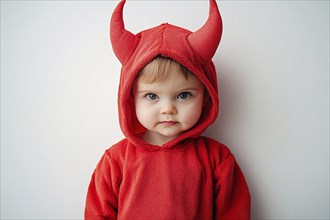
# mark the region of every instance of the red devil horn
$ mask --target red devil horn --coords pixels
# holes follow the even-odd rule
[[[111,18],[110,27],[110,33],[111,43],[115,54],[119,60],[123,65],[130,59],[136,48],[139,42],[139,41],[138,37],[125,29],[124,23],[123,20],[123,10],[126,0],[122,0],[117,6],[114,11]]]
[[[209,15],[208,19],[204,25],[200,29],[193,33],[188,36],[188,41],[193,49],[202,57],[204,61],[210,61],[214,55],[218,46],[219,45],[222,33],[222,21],[217,5],[216,0],[210,0],[210,4]]]

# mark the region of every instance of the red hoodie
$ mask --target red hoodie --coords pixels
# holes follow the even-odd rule
[[[120,126],[126,138],[114,145],[105,152],[94,172],[88,190],[85,211],[85,219],[95,220],[100,219],[234,219],[250,219],[250,196],[247,184],[241,171],[233,156],[226,146],[216,141],[201,135],[216,119],[219,105],[216,73],[212,58],[220,41],[222,30],[222,21],[215,0],[210,0],[210,12],[208,20],[202,28],[193,33],[185,29],[168,24],[164,24],[141,32],[135,35],[125,29],[122,17],[122,13],[125,1],[119,3],[112,16],[110,30],[112,46],[116,55],[122,64],[118,101]],[[173,59],[194,73],[205,86],[209,98],[204,106],[200,119],[194,127],[185,132],[175,139],[161,146],[157,146],[146,143],[139,137],[145,130],[136,118],[131,93],[132,84],[136,76],[142,68],[157,56],[161,56]]]

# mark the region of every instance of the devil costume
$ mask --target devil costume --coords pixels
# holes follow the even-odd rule
[[[122,65],[118,101],[120,126],[126,138],[114,145],[106,151],[94,171],[88,190],[85,211],[85,219],[182,219],[250,219],[250,196],[247,184],[241,171],[232,154],[226,146],[214,140],[201,135],[204,130],[216,120],[219,105],[216,73],[212,58],[220,41],[222,32],[222,22],[215,0],[210,0],[210,6],[209,17],[204,26],[194,33],[184,29],[167,23],[141,32],[135,35],[125,29],[122,14],[125,0],[122,0],[115,9],[111,18],[110,33],[112,46],[115,53]],[[196,125],[175,139],[160,146],[151,145],[139,138],[145,129],[137,120],[131,93],[133,81],[142,68],[157,56],[170,58],[184,66],[194,74],[204,85],[207,92],[210,97],[204,105],[201,116]]]

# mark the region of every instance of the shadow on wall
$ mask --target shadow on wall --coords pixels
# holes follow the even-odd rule
[[[214,62],[216,66],[218,79],[218,85],[220,104],[219,114],[217,119],[214,123],[205,133],[205,135],[213,138],[228,146],[234,155],[242,170],[249,186],[252,201],[251,217],[253,219],[258,219],[266,215],[266,211],[263,207],[262,195],[258,191],[258,186],[260,183],[255,182],[257,178],[253,178],[253,168],[256,164],[253,164],[251,149],[249,150],[248,144],[242,146],[242,143],[248,143],[249,139],[248,135],[241,135],[243,130],[249,128],[242,128],[242,121],[247,121],[248,119],[246,108],[248,104],[245,103],[249,101],[246,93],[244,92],[246,88],[250,86],[245,79],[240,79],[242,73],[238,73],[231,64],[225,64],[225,61],[220,62],[215,59]]]

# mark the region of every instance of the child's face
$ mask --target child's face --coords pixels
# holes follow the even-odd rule
[[[147,84],[138,79],[135,82],[133,87],[136,113],[138,120],[147,130],[144,136],[144,140],[152,144],[161,145],[179,136],[183,132],[193,127],[199,119],[202,111],[204,92],[204,87],[198,78],[193,75],[189,76],[187,80],[180,71],[176,71],[164,82],[160,82]]]

